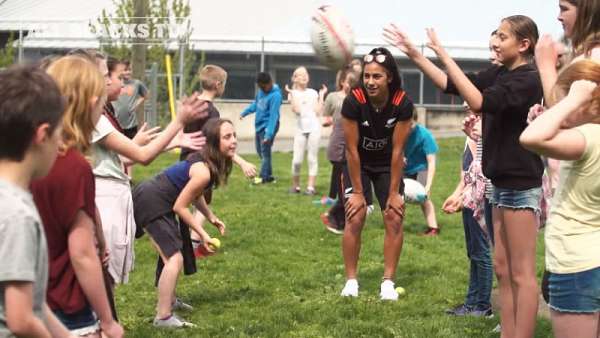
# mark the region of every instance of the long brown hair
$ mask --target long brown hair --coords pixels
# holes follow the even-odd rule
[[[587,54],[596,46],[600,45],[600,0],[579,0],[577,5],[577,13],[576,20],[574,24],[573,31],[571,38],[573,49],[576,55]]]
[[[221,126],[226,123],[233,124],[229,119],[214,118],[207,121],[203,128],[203,133],[206,138],[206,143],[202,151],[202,156],[209,170],[215,187],[226,184],[229,176],[232,170],[232,159],[223,155],[220,150],[221,130]]]
[[[573,82],[580,80],[588,80],[596,83],[600,83],[600,63],[589,59],[583,59],[566,67],[559,75],[553,90],[554,99],[558,101],[559,97],[563,96],[567,94]],[[600,108],[600,87],[597,87],[593,92],[591,101],[586,109],[597,110]]]
[[[95,127],[92,115],[92,110],[91,103],[93,98],[100,100],[104,98],[106,91],[106,85],[103,77],[99,71],[97,65],[79,56],[65,56],[55,61],[48,67],[47,72],[55,81],[62,95],[66,100],[67,104],[65,110],[63,120],[63,140],[64,146],[63,151],[72,147],[76,147],[83,153],[87,152],[91,144],[91,136]]]

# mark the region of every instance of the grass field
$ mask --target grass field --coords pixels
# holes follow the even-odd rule
[[[342,299],[339,294],[345,280],[340,245],[341,237],[325,231],[318,217],[326,208],[312,203],[313,197],[289,195],[291,154],[277,152],[274,156],[274,170],[278,180],[277,184],[253,186],[243,176],[239,168],[235,168],[228,186],[214,192],[212,209],[229,227],[220,254],[198,262],[199,273],[179,278],[178,295],[196,308],[193,312],[181,314],[184,318],[197,324],[198,328],[172,331],[158,330],[152,327],[156,298],[153,282],[156,256],[146,236],[136,242],[136,267],[129,284],[117,288],[116,295],[120,318],[126,329],[128,337],[461,337],[493,337],[499,335],[490,333],[499,319],[453,318],[444,314],[444,309],[462,302],[466,291],[468,271],[462,223],[459,215],[448,215],[438,212],[438,220],[443,228],[441,236],[432,239],[417,236],[426,226],[418,206],[408,206],[405,224],[405,238],[396,284],[407,289],[407,295],[395,303],[379,301],[378,294],[383,268],[383,227],[381,215],[377,212],[370,216],[362,236],[362,249],[359,267],[360,296],[356,299]],[[440,141],[440,150],[433,200],[438,210],[445,197],[452,191],[457,181],[463,140],[456,138]],[[154,174],[175,161],[176,155],[168,154],[158,159],[152,166],[136,168],[136,181]],[[324,193],[328,190],[330,167],[321,151],[318,191]],[[539,318],[535,337],[551,337],[550,322]],[[540,237],[538,249],[538,270],[541,274],[543,249]],[[208,224],[207,230],[215,236],[215,228]],[[257,156],[247,156],[253,163],[258,163]]]

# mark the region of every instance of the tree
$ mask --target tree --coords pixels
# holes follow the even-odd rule
[[[107,54],[120,59],[132,57],[132,46],[136,39],[130,35],[148,34],[144,44],[146,53],[146,64],[150,65],[155,62],[158,66],[158,73],[165,73],[164,60],[167,53],[172,55],[174,73],[179,71],[180,51],[184,52],[183,67],[183,73],[184,83],[180,83],[184,89],[184,93],[190,93],[198,83],[195,74],[204,64],[204,53],[196,53],[188,42],[192,32],[190,20],[191,7],[188,0],[148,0],[144,1],[146,17],[141,20],[135,16],[135,0],[113,0],[115,11],[111,13],[104,9],[95,24],[91,25],[92,32],[100,36],[101,49]],[[159,81],[158,92],[154,93],[158,100],[161,113],[166,111],[168,96],[166,89],[166,81]],[[179,28],[178,33],[173,30],[174,26]],[[183,43],[183,48],[179,49],[179,43]],[[146,25],[140,28],[140,22]],[[168,115],[159,117],[168,119]],[[134,30],[132,25],[136,26]]]
[[[16,54],[15,41],[13,33],[11,31],[4,47],[0,49],[0,69],[8,66],[14,63]]]

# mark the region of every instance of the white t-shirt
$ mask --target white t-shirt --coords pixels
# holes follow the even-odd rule
[[[92,147],[91,147],[93,163],[93,172],[95,176],[107,178],[112,178],[129,182],[129,177],[125,174],[123,164],[117,153],[103,146],[98,142],[112,132],[118,132],[107,118],[102,115],[99,120],[92,135]]]
[[[300,112],[298,115],[298,127],[301,132],[305,133],[309,133],[314,131],[319,130],[320,126],[319,120],[315,111],[315,107],[318,102],[319,96],[316,90],[308,88],[304,90],[294,90],[292,95],[300,107]]]
[[[574,273],[589,270],[600,266],[600,196],[600,181],[598,177],[600,173],[600,124],[586,124],[575,128],[584,136],[586,143],[585,150],[580,160],[572,161],[561,161],[560,170],[560,181],[552,203],[552,207],[545,231],[546,265],[548,271],[555,273]]]

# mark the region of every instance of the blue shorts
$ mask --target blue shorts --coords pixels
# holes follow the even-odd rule
[[[490,199],[490,202],[494,207],[511,209],[530,209],[537,213],[540,213],[540,204],[542,192],[541,187],[538,187],[520,191],[511,189],[499,188],[494,186],[492,195]]]
[[[88,304],[83,309],[77,312],[70,314],[65,313],[60,310],[53,310],[54,314],[73,335],[84,336],[99,331],[100,329],[97,317]]]
[[[558,312],[579,313],[591,313],[600,312],[600,267],[576,273],[561,274],[549,273],[548,281],[549,283],[549,307]]]

